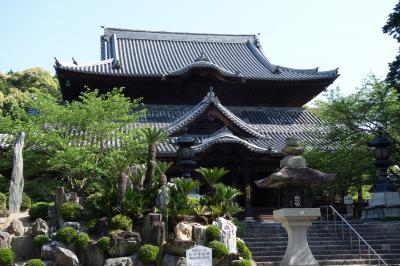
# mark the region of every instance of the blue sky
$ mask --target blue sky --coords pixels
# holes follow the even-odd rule
[[[129,0],[35,0],[0,0],[0,71],[17,70],[40,66],[53,72],[54,57],[67,62],[73,56],[79,61],[95,61],[100,59],[99,37],[102,32],[101,26],[154,30],[217,33],[260,33],[261,42],[266,55],[272,63],[295,68],[310,68],[319,66],[322,71],[338,67],[341,75],[332,87],[339,86],[344,93],[352,92],[365,76],[371,72],[383,78],[387,71],[387,64],[394,59],[398,46],[394,39],[383,34],[381,29],[397,1],[393,0],[303,0],[249,0],[245,1],[227,0],[204,0],[200,1],[186,0],[143,1]]]

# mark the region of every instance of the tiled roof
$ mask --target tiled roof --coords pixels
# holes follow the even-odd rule
[[[285,139],[290,136],[296,136],[303,142],[309,142],[318,141],[318,136],[314,135],[316,130],[322,131],[324,123],[304,108],[283,108],[261,107],[232,107],[226,106],[225,108],[241,121],[243,121],[251,128],[261,136],[245,138],[240,139],[236,136],[227,134],[223,135],[195,136],[202,144],[196,147],[200,152],[211,146],[208,144],[223,143],[241,143],[249,149],[255,152],[263,153],[270,152],[280,152],[285,145]],[[140,124],[146,124],[167,129],[172,127],[177,124],[176,121],[181,121],[182,117],[189,116],[194,106],[178,105],[146,105],[147,116],[131,126],[136,126]],[[159,144],[158,151],[162,154],[170,154],[176,152],[176,146],[170,142]],[[252,150],[252,145],[258,146]]]
[[[312,80],[321,79],[334,80],[338,75],[337,69],[329,71],[318,71],[318,68],[308,69],[294,69],[275,65],[269,62],[264,55],[256,35],[229,35],[159,32],[106,28],[101,39],[102,56],[101,61],[93,63],[64,63],[56,60],[56,68],[85,73],[89,73],[102,75],[133,76],[141,77],[146,76],[155,76],[164,77],[181,75],[192,69],[205,68],[211,68],[219,71],[222,75],[244,79],[271,80]]]
[[[216,97],[214,92],[210,91],[202,101],[186,113],[177,119],[166,128],[166,130],[169,134],[173,134],[184,127],[191,122],[205,110],[209,106],[212,104],[223,114],[228,118],[235,124],[240,128],[255,137],[264,137],[260,133],[253,129],[253,128],[243,121],[220,103],[219,99]]]

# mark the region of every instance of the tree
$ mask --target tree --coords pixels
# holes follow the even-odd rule
[[[336,189],[340,191],[345,191],[354,188],[358,191],[359,198],[362,199],[362,186],[373,183],[375,176],[375,170],[373,166],[373,159],[372,152],[367,146],[367,142],[372,140],[376,135],[383,134],[394,140],[393,158],[395,162],[399,162],[400,126],[400,104],[397,98],[397,91],[393,87],[371,75],[366,79],[361,87],[355,93],[348,96],[341,95],[337,89],[329,92],[327,101],[321,101],[317,102],[317,107],[314,111],[325,123],[323,133],[319,135],[320,143],[311,144],[315,148],[305,154],[311,166],[323,171],[336,173],[338,178],[336,185]]]
[[[143,114],[142,110],[131,114],[132,109],[137,109],[139,101],[132,101],[128,98],[123,96],[121,89],[115,89],[111,92],[101,95],[96,91],[86,92],[81,95],[80,100],[60,105],[57,98],[48,93],[34,92],[26,105],[14,108],[10,114],[1,117],[0,123],[3,133],[12,134],[21,131],[26,132],[26,149],[34,153],[43,153],[50,170],[56,171],[64,178],[71,189],[80,193],[89,193],[94,190],[99,190],[110,197],[115,191],[118,178],[126,169],[130,165],[138,161],[144,156],[143,136],[138,129],[129,124],[136,121]],[[34,111],[33,115],[27,111],[27,105]]]
[[[383,33],[387,34],[391,36],[399,43],[400,43],[400,0],[395,6],[392,13],[390,13],[388,19],[386,23],[383,27]],[[397,54],[393,62],[389,63],[389,71],[387,75],[387,81],[393,86],[400,86],[399,82],[400,58],[400,54]]]
[[[163,129],[152,127],[147,127],[143,129],[143,133],[148,147],[147,156],[146,167],[146,171],[145,175],[144,182],[145,187],[149,187],[152,183],[152,179],[154,175],[156,164],[156,147],[158,143],[166,139],[167,139],[167,135]]]

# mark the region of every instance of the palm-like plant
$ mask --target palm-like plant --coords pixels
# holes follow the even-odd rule
[[[162,141],[167,139],[168,136],[164,130],[160,128],[156,128],[151,126],[150,127],[146,127],[142,130],[145,137],[146,142],[148,146],[147,160],[146,165],[146,171],[145,175],[144,182],[145,187],[151,187],[152,183],[152,179],[154,175],[156,164],[156,147],[158,143]]]
[[[209,168],[201,167],[195,170],[195,171],[199,173],[203,176],[205,180],[211,187],[215,187],[215,183],[216,185],[222,177],[230,171],[228,170],[223,167],[217,167]]]
[[[172,162],[162,162],[158,161],[156,165],[156,169],[159,175],[160,179],[160,184],[164,184],[163,185],[167,183],[167,178],[166,173],[168,169],[172,166]]]

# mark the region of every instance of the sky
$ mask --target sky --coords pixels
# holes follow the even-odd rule
[[[11,70],[18,71],[33,67],[42,67],[54,73],[54,56],[63,61],[70,61],[73,56],[80,62],[100,61],[100,36],[102,32],[101,26],[146,30],[206,33],[253,34],[259,33],[262,46],[266,56],[274,64],[296,68],[313,68],[319,66],[319,70],[328,70],[339,67],[340,76],[331,87],[339,87],[344,94],[352,93],[370,72],[383,79],[388,71],[388,63],[394,59],[399,47],[395,40],[382,33],[382,27],[397,1],[393,0],[267,0],[203,0],[199,1],[187,0],[162,0],[158,1],[116,0],[0,0],[0,73]]]

